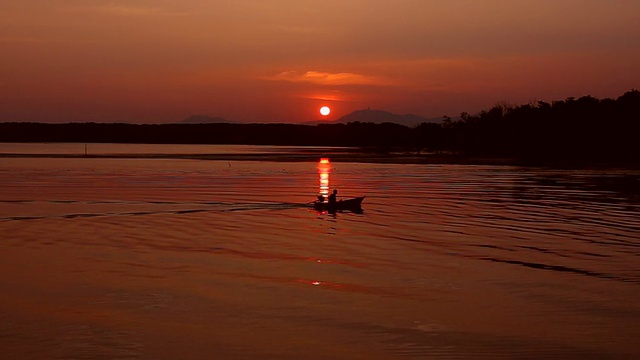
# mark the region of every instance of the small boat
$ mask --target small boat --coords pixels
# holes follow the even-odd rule
[[[315,210],[322,211],[334,212],[339,211],[344,211],[361,212],[362,210],[361,204],[365,198],[366,197],[359,197],[340,200],[334,203],[335,204],[330,204],[327,202],[314,201],[313,206]]]

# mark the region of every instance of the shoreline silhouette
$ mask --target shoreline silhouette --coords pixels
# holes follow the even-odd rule
[[[566,167],[579,166],[640,166],[640,142],[636,141],[640,130],[640,90],[631,90],[616,99],[599,99],[589,96],[548,103],[544,102],[515,106],[497,105],[476,115],[462,113],[457,121],[448,117],[441,123],[422,123],[413,127],[393,123],[351,122],[344,124],[250,124],[228,123],[189,124],[67,123],[60,124],[8,122],[0,123],[0,142],[129,143],[136,144],[194,144],[350,147],[349,151],[336,151],[326,155],[337,161],[413,163],[505,164],[528,165],[545,165]],[[217,160],[251,160],[306,161],[319,154],[302,152],[297,154],[245,154],[171,155],[172,157]],[[139,155],[108,155],[108,157],[168,157],[163,153]],[[1,157],[34,157],[34,154],[0,154]],[[72,157],[76,155],[58,155],[40,154],[39,157]],[[107,157],[88,153],[81,157]]]

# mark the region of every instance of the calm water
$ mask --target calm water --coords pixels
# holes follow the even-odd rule
[[[0,158],[0,352],[3,358],[102,359],[156,358],[283,359],[600,358],[640,358],[640,173],[632,171],[564,171],[514,167],[332,163],[328,183],[345,197],[366,195],[363,213],[319,214],[304,204],[314,199],[321,184],[317,162],[206,161],[171,159]],[[157,146],[147,150],[154,153],[173,153],[169,148]],[[54,145],[41,145],[46,152],[66,153]],[[127,152],[111,144],[113,153]]]

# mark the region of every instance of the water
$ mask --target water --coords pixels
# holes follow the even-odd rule
[[[569,171],[501,166],[479,166],[331,163],[329,188],[339,187],[342,197],[366,195],[362,213],[318,214],[306,205],[318,192],[321,185],[317,162],[211,161],[176,159],[91,159],[81,158],[0,158],[0,352],[8,358],[60,359],[95,358],[347,359],[546,358],[638,358],[640,354],[640,257],[640,173],[636,171]],[[175,153],[175,149],[152,145],[145,153]],[[55,145],[41,145],[45,151],[66,153]],[[218,152],[265,151],[227,147]],[[117,145],[108,145],[107,153],[127,152]]]

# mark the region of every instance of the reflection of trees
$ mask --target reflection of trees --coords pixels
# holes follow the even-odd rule
[[[0,123],[0,141],[29,142],[82,142],[224,144],[349,146],[367,147],[379,152],[385,152],[394,149],[439,152],[452,152],[469,156],[510,158],[524,163],[569,165],[592,164],[640,164],[640,141],[636,138],[640,132],[640,91],[632,90],[616,99],[599,99],[589,96],[548,103],[544,102],[515,106],[500,104],[474,115],[462,112],[459,121],[446,117],[444,123],[423,123],[413,128],[391,123],[380,124],[360,122],[344,124],[323,124],[315,126],[290,124],[172,124],[150,125],[80,123],[61,124],[23,123]]]

